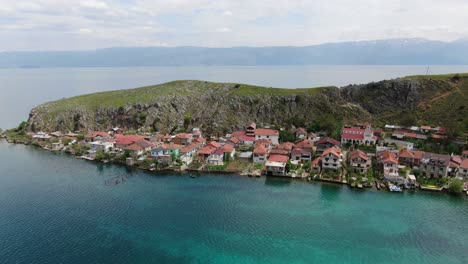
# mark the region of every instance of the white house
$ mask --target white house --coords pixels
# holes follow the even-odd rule
[[[322,155],[322,170],[327,169],[338,170],[341,168],[342,156],[342,152],[340,148],[338,147],[332,147],[325,150]]]
[[[101,150],[105,152],[107,152],[113,148],[114,147],[114,143],[113,142],[101,141],[95,141],[90,143],[90,147],[91,149],[96,151]]]
[[[257,128],[255,131],[255,140],[266,139],[270,139],[272,142],[272,144],[277,145],[279,144],[279,131],[271,129]]]

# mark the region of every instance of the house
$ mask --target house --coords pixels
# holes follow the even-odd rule
[[[318,135],[312,132],[311,132],[307,134],[307,139],[312,141],[315,142],[319,140],[321,138]]]
[[[424,133],[428,133],[432,131],[432,128],[429,126],[421,126],[420,129],[420,131]]]
[[[32,136],[33,139],[39,141],[48,141],[52,138],[51,137],[48,133],[43,132],[39,132]]]
[[[321,154],[322,153],[327,149],[331,148],[332,147],[338,147],[340,144],[340,142],[334,139],[327,137],[321,139],[316,142],[315,143],[317,153]]]
[[[253,151],[253,162],[256,163],[262,163],[262,164],[266,162],[268,154],[268,150],[265,146],[264,144],[256,144],[256,145]]]
[[[302,149],[311,153],[314,153],[316,149],[314,142],[308,139],[305,138],[295,143],[294,148],[298,148]]]
[[[322,170],[326,170],[329,169],[333,170],[337,170],[341,169],[342,165],[341,163],[342,161],[342,152],[340,148],[335,146],[334,146],[327,149],[323,152],[321,156],[322,158]]]
[[[237,137],[231,137],[227,140],[226,144],[228,144],[234,147],[235,148],[237,148],[240,144],[240,139]]]
[[[294,160],[302,162],[310,162],[312,157],[312,153],[310,151],[300,148],[294,148],[291,153],[291,159]]]
[[[465,180],[468,180],[468,159],[464,159],[460,165],[458,172],[458,177],[459,177]]]
[[[315,159],[311,162],[311,172],[318,174],[321,172],[322,163],[322,159],[323,158],[319,157]]]
[[[110,139],[110,137],[108,133],[107,132],[95,131],[91,133],[84,136],[84,138],[86,142],[99,141],[104,141]]]
[[[108,141],[95,141],[90,143],[90,149],[96,151],[101,150],[104,152],[109,152],[113,147],[114,149],[114,142]]]
[[[279,155],[271,155],[265,163],[267,176],[288,176],[286,171],[286,167],[289,160],[289,158],[285,156]]]
[[[260,128],[256,128],[258,129],[255,129],[255,139],[256,141],[262,139],[270,139],[274,145],[280,144],[279,143],[279,131],[271,129]]]
[[[158,146],[151,149],[150,155],[151,157],[160,159],[169,158],[172,160],[173,156],[176,159],[180,157],[180,153],[184,146],[176,144],[162,144]]]
[[[365,128],[361,127],[345,127],[342,129],[341,140],[341,144],[345,144],[347,143],[351,144],[368,145],[375,145],[377,141],[377,136],[375,136],[371,126],[372,125],[366,123]]]
[[[241,144],[244,145],[253,145],[255,141],[255,137],[244,135],[239,137],[240,139]]]
[[[180,134],[176,134],[172,141],[174,144],[183,145],[188,145],[192,142],[193,138],[193,135],[188,133],[178,133]]]
[[[245,131],[245,135],[249,137],[255,137],[256,124],[254,123],[252,123],[248,125]]]
[[[384,139],[384,143],[386,143],[388,145],[393,145],[393,144],[400,148],[406,148],[410,150],[411,152],[414,148],[414,143],[412,142],[400,140],[390,139],[386,138],[388,139]]]
[[[388,176],[393,177],[397,177],[399,176],[398,171],[398,160],[395,153],[389,150],[385,150],[378,153],[377,154],[377,162],[381,165],[383,169],[383,173],[386,178]]]
[[[270,154],[275,155],[281,155],[289,157],[291,153],[294,146],[294,144],[290,142],[285,142],[281,144],[275,146],[271,149]]]
[[[144,148],[141,146],[135,143],[132,144],[127,146],[122,149],[125,151],[126,151],[130,152],[132,156],[136,157],[140,156],[144,154]]]
[[[221,148],[217,148],[208,158],[208,164],[213,165],[223,165],[224,163],[224,150]]]
[[[447,177],[448,175],[449,167],[451,158],[449,155],[445,155],[432,153],[425,153],[422,158],[421,163],[420,169],[422,173],[422,176],[434,178]]]
[[[192,127],[191,132],[193,139],[197,139],[202,137],[202,132],[200,128],[193,128]]]
[[[447,175],[451,177],[454,177],[458,175],[459,168],[462,162],[462,160],[460,156],[454,155],[452,153],[451,158],[449,163],[449,167]]]
[[[224,158],[225,160],[229,159],[231,160],[235,158],[235,148],[232,146],[228,144],[224,144],[226,145],[222,146],[222,150],[224,151]]]
[[[140,140],[144,139],[144,137],[143,136],[133,135],[127,135],[117,134],[113,137],[115,137],[115,147],[118,148],[123,149],[126,147],[131,145]],[[102,141],[104,140],[99,140]]]
[[[204,158],[204,159],[208,159],[217,149],[218,148],[211,146],[213,145],[206,145],[205,147],[201,148],[198,152],[198,156]]]
[[[52,143],[52,148],[50,148],[54,151],[59,151],[63,149],[64,147],[64,143],[60,140],[61,141]]]
[[[201,145],[200,143],[194,142],[190,144],[183,147],[180,151],[180,159],[184,164],[188,165],[193,161],[193,157],[196,156],[196,152],[200,149]]]
[[[349,160],[350,168],[351,166],[353,172],[364,174],[371,168],[372,162],[370,157],[364,152],[358,149],[354,149],[349,155]]]
[[[307,137],[307,132],[305,128],[299,127],[301,128],[297,128],[295,133],[296,137],[296,139],[303,139]]]

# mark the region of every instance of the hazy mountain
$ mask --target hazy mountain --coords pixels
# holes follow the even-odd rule
[[[412,39],[395,39],[371,41],[328,43],[319,45],[299,47],[243,47],[221,48],[189,47],[149,47],[109,48],[90,51],[60,51],[38,52],[0,52],[0,67],[113,67],[136,66],[186,66],[209,65],[301,65],[312,64],[351,65],[356,64],[379,65],[421,65],[448,64],[453,65],[468,64],[468,41],[461,40],[452,42],[431,41],[417,38]]]

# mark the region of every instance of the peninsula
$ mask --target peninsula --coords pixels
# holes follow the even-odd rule
[[[271,88],[231,83],[216,83],[200,81],[176,81],[154,86],[85,95],[47,103],[32,109],[28,121],[3,134],[10,141],[37,145],[52,151],[65,151],[85,159],[134,165],[151,170],[238,172],[250,175],[264,175],[321,180],[349,184],[356,187],[387,187],[393,191],[417,187],[430,190],[450,189],[455,192],[462,192],[463,182],[468,180],[468,153],[466,149],[466,133],[468,126],[468,111],[466,107],[468,88],[468,73],[431,76],[414,76],[360,85],[296,89]]]

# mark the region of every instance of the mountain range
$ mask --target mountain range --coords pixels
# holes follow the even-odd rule
[[[36,51],[0,52],[0,68],[68,67],[123,67],[146,66],[236,66],[271,65],[464,65],[468,64],[468,40],[462,40],[450,42],[435,41],[418,38],[394,39],[367,41],[328,43],[318,45],[297,47],[293,46],[275,47],[231,47],[225,48],[191,47],[121,47],[82,51]]]

